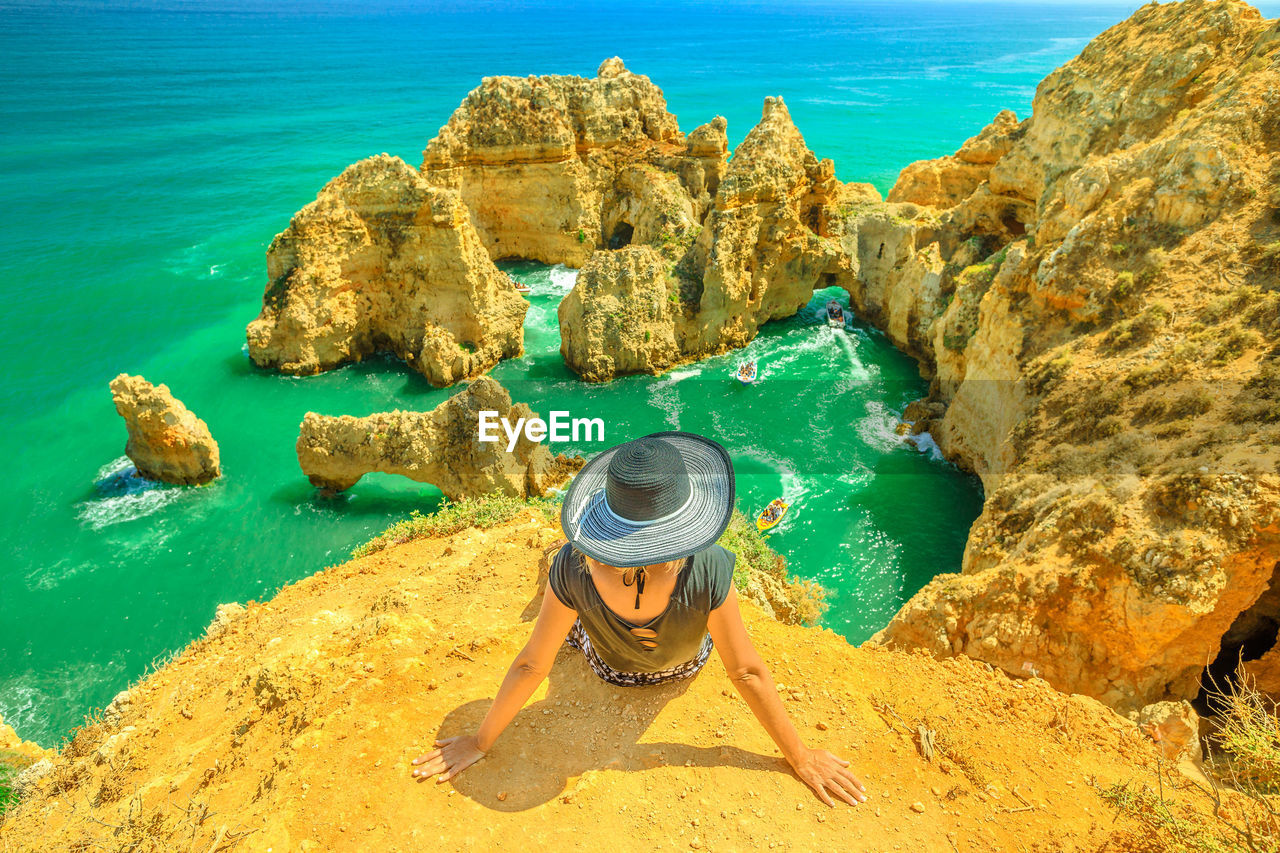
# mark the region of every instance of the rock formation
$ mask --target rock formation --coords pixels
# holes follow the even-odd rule
[[[883,246],[896,268],[870,270],[863,254],[854,301],[933,374],[932,403],[947,407],[928,427],[946,454],[981,475],[988,499],[970,534],[961,573],[940,576],[911,599],[878,638],[885,643],[983,659],[1016,674],[1038,673],[1062,690],[1090,695],[1123,710],[1194,696],[1206,661],[1256,657],[1273,641],[1280,616],[1274,585],[1280,566],[1280,441],[1280,295],[1275,288],[1280,242],[1274,135],[1280,123],[1275,27],[1242,2],[1191,2],[1144,6],[1039,84],[1031,117],[1018,124],[1005,113],[954,156],[906,168],[888,199],[914,203],[853,212],[861,234],[870,218],[900,220]],[[1255,665],[1266,674],[1274,652]]]
[[[815,287],[834,284],[850,286],[855,267],[840,241],[838,211],[844,207],[881,198],[870,186],[836,181],[831,160],[819,160],[807,147],[781,98],[766,98],[762,119],[737,149],[717,185],[713,203],[702,216],[687,217],[656,239],[634,240],[650,244],[621,258],[608,251],[596,251],[584,266],[574,292],[561,304],[560,323],[565,362],[585,379],[600,382],[625,373],[659,372],[679,363],[746,345],[765,322],[794,314],[810,300]]]
[[[504,358],[517,357],[523,352],[523,318],[529,304],[516,292],[510,279],[493,265],[457,193],[429,185],[414,169],[398,158],[381,155],[353,164],[321,190],[316,201],[299,211],[268,249],[268,285],[261,314],[246,330],[250,355],[256,364],[302,375],[323,371],[385,351],[402,359],[436,386],[444,386],[479,375]]]
[[[597,252],[581,271],[573,289],[560,303],[561,353],[566,363],[587,381],[605,381],[619,374],[655,372],[682,359],[682,351],[676,337],[678,294],[667,278],[665,262],[661,254],[651,246],[631,246],[620,250]]]
[[[700,356],[746,345],[764,322],[792,315],[811,299],[815,286],[834,283],[851,268],[826,226],[832,208],[845,199],[843,186],[835,179],[832,161],[819,159],[809,150],[781,98],[765,98],[762,119],[736,150],[715,197],[715,204],[691,253],[677,268],[677,273],[698,297],[684,349],[688,355]],[[869,187],[854,185],[853,191],[874,192]]]
[[[220,476],[219,449],[206,424],[172,396],[166,385],[154,386],[142,377],[121,374],[109,383],[116,410],[125,421],[128,433],[125,453],[133,462],[142,477],[174,484],[203,484]]]
[[[1012,111],[1004,110],[978,135],[969,139],[955,154],[932,160],[916,162],[904,168],[887,198],[888,202],[906,202],[936,207],[949,208],[967,199],[988,179],[993,165],[1006,154],[1025,129]]]
[[[423,152],[422,175],[428,183],[458,190],[487,249],[494,258],[517,257],[581,267],[596,248],[654,242],[662,233],[700,218],[716,188],[726,155],[723,118],[696,130],[685,140],[659,89],[645,76],[633,74],[615,57],[603,63],[594,79],[573,76],[487,77],[463,102]]]
[[[187,649],[134,687],[127,713],[117,721],[86,724],[1,820],[0,836],[14,850],[119,849],[418,850],[426,837],[439,849],[492,848],[494,838],[522,838],[533,849],[602,849],[626,838],[628,848],[867,849],[952,850],[1013,850],[1160,849],[1130,836],[1143,828],[1130,812],[1112,813],[1103,791],[1154,773],[1156,748],[1129,722],[1090,699],[1057,695],[1041,681],[1021,683],[972,660],[939,661],[877,648],[855,649],[831,631],[780,624],[744,600],[744,621],[806,743],[848,758],[874,798],[864,806],[827,809],[787,769],[714,655],[699,675],[679,685],[632,691],[601,682],[576,650],[562,646],[548,680],[483,760],[449,783],[414,783],[409,762],[439,738],[472,732],[484,716],[505,670],[526,642],[545,587],[537,584],[539,560],[561,533],[541,512],[526,510],[497,526],[408,541],[302,579]],[[1192,785],[1164,785],[1169,808],[1210,810]],[[920,726],[939,732],[931,760],[917,751]]]
[[[25,764],[35,763],[43,759],[50,759],[55,758],[57,754],[56,750],[44,748],[34,742],[23,740],[12,727],[7,724],[0,717],[0,767],[6,766],[6,753],[14,754]]]
[[[507,437],[493,443],[479,441],[479,412],[489,409],[514,425],[518,419],[536,416],[525,403],[513,404],[509,394],[498,382],[483,376],[429,412],[385,412],[362,417],[343,416],[333,417],[308,412],[301,425],[296,448],[301,468],[315,487],[337,491],[348,489],[365,474],[375,471],[396,474],[437,486],[452,501],[496,492],[515,497],[540,496],[561,483],[583,464],[580,457],[553,456],[545,446],[522,435],[512,452],[507,452]]]
[[[962,653],[1128,710],[1194,695],[1205,660],[1247,649],[1259,679],[1280,684],[1280,650],[1269,650],[1280,615],[1272,580],[1280,573],[1280,370],[1274,345],[1280,334],[1280,192],[1271,141],[1280,122],[1274,28],[1242,2],[1191,1],[1141,9],[1040,83],[1029,119],[1004,112],[953,155],[907,167],[885,202],[869,186],[837,182],[830,163],[809,152],[780,99],[767,99],[761,121],[728,161],[722,118],[682,137],[656,86],[609,59],[594,77],[489,78],[466,99],[424,153],[421,176],[400,163],[404,185],[439,187],[475,221],[476,241],[493,257],[513,255],[583,267],[576,290],[561,305],[562,352],[568,365],[590,380],[651,371],[746,344],[763,323],[797,311],[817,286],[843,286],[857,311],[920,361],[933,386],[913,431],[928,429],[949,458],[980,475],[989,498],[970,535],[961,573],[939,577],[904,606],[879,640],[947,656]]]

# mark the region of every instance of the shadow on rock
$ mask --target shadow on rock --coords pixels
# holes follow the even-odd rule
[[[562,795],[566,802],[599,780],[596,776],[580,779],[567,791],[567,782],[592,770],[641,771],[664,766],[731,766],[762,771],[787,772],[785,761],[731,746],[706,748],[676,742],[640,741],[666,705],[687,691],[692,680],[642,687],[619,687],[600,681],[578,651],[565,646],[559,653],[549,678],[545,697],[523,708],[486,757],[450,782],[457,792],[490,809],[512,812],[533,808]],[[445,738],[477,731],[492,701],[479,699],[461,706],[444,717],[437,738]],[[420,781],[436,785],[434,778]],[[694,678],[712,677],[702,672]]]

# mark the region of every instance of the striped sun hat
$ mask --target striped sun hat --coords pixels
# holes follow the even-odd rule
[[[731,460],[722,445],[697,434],[673,431],[651,434],[607,450],[590,460],[572,482],[565,495],[560,521],[566,537],[579,551],[603,563],[621,568],[651,565],[689,556],[713,544],[728,526],[734,505],[735,481]]]

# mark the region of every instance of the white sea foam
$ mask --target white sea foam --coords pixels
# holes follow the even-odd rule
[[[771,375],[780,375],[785,368],[813,354],[832,349],[835,344],[833,339],[836,331],[824,326],[806,327],[787,334],[781,338],[772,340],[777,357],[766,360],[761,359],[760,374],[763,379]]]
[[[843,484],[858,490],[870,483],[874,478],[874,472],[863,463],[855,461],[854,466],[837,475],[837,480]]]
[[[28,588],[38,590],[49,590],[55,588],[65,581],[93,568],[93,564],[89,562],[78,562],[64,558],[51,565],[37,565],[27,572],[25,579]]]
[[[649,393],[650,406],[663,411],[666,415],[665,422],[672,429],[677,431],[680,427],[679,420],[684,407],[674,383],[663,384],[657,384],[650,386]]]
[[[73,721],[63,720],[53,724],[50,719],[50,710],[72,708],[78,709],[86,707],[85,692],[97,692],[101,685],[118,684],[121,690],[128,684],[123,663],[113,659],[102,663],[78,661],[65,663],[49,670],[17,672],[0,680],[0,716],[22,736],[47,746],[55,744],[61,733],[59,727]]]
[[[944,455],[930,433],[923,432],[910,438],[909,445],[912,444],[921,452],[925,454],[933,461],[943,461]]]
[[[686,379],[692,378],[701,375],[702,371],[702,367],[693,367],[695,368],[678,369],[670,371],[654,383],[654,388],[664,388],[678,383]]]
[[[223,265],[219,264],[211,265],[209,256],[212,252],[207,242],[201,242],[178,251],[166,259],[164,266],[166,270],[182,277],[196,277],[204,279],[212,278],[220,273],[215,272]]]
[[[79,504],[78,518],[83,524],[94,530],[148,516],[182,496],[183,490],[142,478],[126,455],[99,468],[95,482],[96,496]]]
[[[684,407],[677,385],[685,380],[701,376],[703,367],[690,367],[671,371],[654,382],[648,389],[650,405],[667,413],[666,423],[673,429],[679,429],[679,420]]]
[[[882,452],[890,452],[905,443],[905,437],[895,432],[900,418],[879,401],[869,401],[866,405],[867,415],[859,421],[856,428],[859,435],[866,444]]]
[[[912,436],[908,434],[898,435],[897,428],[901,420],[900,415],[890,411],[882,402],[872,401],[867,403],[868,414],[859,422],[858,431],[861,438],[869,445],[885,453],[903,445],[918,450],[932,460],[937,461],[943,460],[944,456],[931,435],[927,432]]]
[[[579,271],[568,267],[562,264],[557,264],[548,270],[549,290],[554,293],[566,294],[573,288],[576,283]]]
[[[812,491],[809,483],[797,473],[790,461],[768,449],[752,444],[735,447],[736,455],[756,461],[778,473],[781,480],[781,497],[789,503],[794,503]]]
[[[547,306],[539,303],[533,303],[528,310],[525,323],[526,327],[531,326],[540,332],[549,329],[558,329],[558,314],[556,305]]]

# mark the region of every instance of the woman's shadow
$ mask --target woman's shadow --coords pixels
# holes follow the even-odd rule
[[[664,766],[732,766],[768,772],[789,772],[783,759],[728,746],[707,748],[666,741],[641,740],[667,705],[687,690],[693,679],[714,677],[706,672],[679,681],[640,687],[619,687],[600,680],[586,663],[580,651],[564,645],[559,652],[548,679],[545,697],[523,707],[487,756],[451,782],[456,791],[483,805],[501,811],[521,811],[544,803],[564,793],[567,781],[589,770],[639,771]],[[476,732],[493,700],[470,701],[447,714],[440,726],[438,738]],[[521,616],[527,621],[537,615],[544,587],[543,583]],[[662,726],[679,725],[679,718],[663,719]]]

